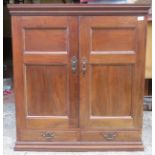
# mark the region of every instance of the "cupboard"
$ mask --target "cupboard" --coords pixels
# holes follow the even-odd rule
[[[70,4],[66,5],[34,4],[22,4],[20,5],[9,5],[12,21],[13,52],[14,74],[14,82],[16,105],[16,116],[17,138],[15,150],[71,151],[87,151],[132,150],[143,150],[143,146],[141,142],[144,80],[145,56],[146,17],[149,6],[145,5],[100,5]]]

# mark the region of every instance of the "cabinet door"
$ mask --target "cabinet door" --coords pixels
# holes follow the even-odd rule
[[[95,17],[80,17],[80,126],[84,128],[111,129],[127,129],[140,128],[142,120],[143,96],[144,71],[145,41],[145,22],[144,17],[126,16],[115,16]]]
[[[13,31],[14,61],[14,73],[15,83],[16,101],[17,123],[17,128],[28,129],[61,129],[76,128],[78,125],[78,112],[76,111],[77,107],[78,95],[78,67],[74,72],[72,69],[73,66],[75,70],[76,64],[72,66],[71,61],[72,57],[78,55],[77,51],[78,47],[77,40],[77,17],[69,17],[65,16],[61,17],[39,16],[20,16],[16,17],[12,17],[13,27]]]

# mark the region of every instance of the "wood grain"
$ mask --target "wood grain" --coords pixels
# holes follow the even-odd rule
[[[80,81],[80,109],[81,127],[86,128],[92,127],[93,128],[111,128],[115,129],[124,128],[134,128],[135,117],[133,118],[134,113],[132,107],[134,97],[133,93],[134,85],[133,87],[135,65],[137,60],[136,56],[138,51],[137,50],[136,37],[137,33],[136,28],[136,17],[129,17],[129,20],[124,20],[123,16],[121,21],[120,18],[122,17],[115,17],[111,16],[109,17],[103,16],[105,17],[80,17],[80,49],[82,52],[80,56],[81,61],[84,56],[88,60],[86,73],[84,76],[81,70]],[[126,36],[127,33],[130,33],[130,38],[126,37],[123,40],[123,42],[117,42],[117,46],[115,46],[117,35],[119,34]],[[96,27],[94,33],[98,28],[101,33],[97,32],[94,43],[93,42],[92,28]],[[129,31],[126,27],[131,24],[134,30]],[[109,30],[112,26],[112,31],[118,31],[113,33],[109,34]],[[107,30],[108,33],[104,35],[102,33]],[[123,25],[123,20],[125,24],[125,28]],[[80,67],[82,71],[82,62]],[[128,40],[130,46],[127,45]],[[113,21],[116,20],[116,25]],[[106,39],[110,36],[111,39]],[[101,22],[95,22],[98,20]],[[106,29],[108,24],[108,30]],[[94,45],[95,49],[92,49]],[[131,116],[128,118],[125,116]],[[129,41],[132,40],[132,42]]]
[[[109,28],[104,27],[98,28],[92,28],[92,46],[92,50],[95,51],[109,51],[113,50],[118,51],[124,51],[128,50],[131,51],[135,49],[134,44],[135,39],[135,35],[134,28],[120,28],[114,27],[116,28],[110,28],[110,25]],[[115,48],[115,49],[113,48],[114,46]],[[99,38],[101,39],[98,39]]]
[[[90,16],[97,15],[95,16],[102,15],[141,15],[139,16],[148,14],[148,9],[151,7],[150,4],[146,5],[142,4],[106,4],[102,5],[98,4],[94,5],[76,4],[54,4],[51,5],[47,4],[21,4],[15,5],[8,5],[9,10],[12,15],[25,16],[29,15],[33,16],[32,15],[40,16],[38,15],[53,16],[78,16],[76,15],[85,16]]]
[[[17,118],[17,128],[23,127],[18,131],[17,129],[17,135],[23,129],[29,128],[34,129],[61,128],[65,128],[76,127],[78,124],[78,119],[76,109],[77,109],[78,91],[78,81],[77,73],[73,74],[72,73],[70,58],[78,51],[77,43],[73,40],[77,40],[77,18],[73,17],[62,17],[58,18],[54,17],[38,17],[36,22],[34,17],[19,17],[14,17],[13,20],[13,37],[16,38],[14,42],[14,72],[16,87],[15,85],[16,97],[16,109],[18,117],[20,116],[20,118]],[[60,51],[55,47],[58,47],[54,42],[58,42],[56,41],[61,41],[57,43],[63,46],[59,46],[60,50],[63,48],[64,52]],[[53,30],[49,32],[50,38],[47,35],[47,26],[54,30],[56,27],[56,31]],[[25,32],[31,34],[26,34],[28,38],[25,37],[24,29],[33,30],[29,32]],[[20,60],[16,60],[16,56],[19,56]],[[63,33],[59,33],[62,29]],[[18,33],[15,37],[14,33]],[[53,44],[49,44],[52,40]],[[75,22],[72,25],[72,20]],[[62,34],[65,33],[65,38]],[[38,31],[34,33],[35,29]],[[66,47],[64,49],[64,42]],[[19,135],[19,139],[21,138]],[[24,45],[26,48],[25,50]],[[78,73],[78,67],[77,70]]]
[[[131,111],[131,103],[132,83],[132,73],[131,66],[120,66],[92,65],[91,68],[90,94],[91,114],[93,116],[130,116]]]
[[[146,15],[149,8],[147,5],[62,5],[36,4],[32,5],[27,4],[25,5],[8,5],[12,18],[13,53],[14,73],[14,81],[16,104],[16,115],[17,141],[15,146],[15,150],[52,151],[135,151],[144,149],[141,142],[144,80],[145,56],[146,30]],[[77,57],[76,70],[73,71],[74,66],[72,58]]]
[[[46,28],[39,28],[37,29],[33,28],[25,29],[24,33],[25,35],[24,37],[25,43],[24,47],[27,52],[31,51],[35,52],[36,51],[52,51],[57,52],[62,51],[66,51],[67,47],[67,29],[63,28],[48,28],[44,27]],[[44,41],[48,39],[48,41]]]
[[[18,151],[22,151],[26,150],[29,151],[55,151],[59,152],[66,151],[70,152],[73,151],[77,152],[78,151],[86,151],[87,153],[88,149],[90,151],[116,151],[114,152],[121,151],[144,151],[144,146],[139,142],[126,142],[128,143],[123,142],[113,143],[114,144],[101,143],[93,142],[95,143],[90,142],[86,142],[82,143],[83,142],[77,143],[79,142],[73,143],[75,142],[70,143],[64,142],[66,143],[55,143],[57,144],[50,143],[46,143],[28,142],[17,142],[16,145],[15,150]]]
[[[56,66],[50,65],[26,65],[25,69],[26,79],[25,83],[26,87],[26,98],[27,112],[27,116],[68,116],[68,112],[69,112],[67,108],[68,106],[68,92],[69,92],[68,88],[68,84],[67,69],[65,65],[54,65]]]

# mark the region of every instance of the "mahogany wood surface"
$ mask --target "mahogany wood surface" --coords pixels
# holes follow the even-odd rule
[[[150,9],[150,4],[106,4],[102,5],[98,4],[50,4],[21,4],[19,5],[15,4],[11,5],[9,4],[8,6],[11,14],[14,15],[20,16],[31,15],[38,15],[36,16],[43,15],[65,16],[67,15],[76,16],[82,15],[80,16],[91,15],[146,15],[148,12],[149,7]]]
[[[81,126],[84,127],[90,126],[94,128],[100,127],[105,128],[141,128],[139,116],[141,116],[142,112],[138,110],[142,108],[142,101],[134,101],[138,98],[142,98],[143,94],[135,93],[135,89],[140,89],[136,91],[140,93],[143,85],[144,85],[144,81],[139,80],[145,75],[141,75],[137,72],[144,69],[140,68],[144,65],[144,59],[140,61],[137,60],[145,57],[143,52],[145,48],[145,43],[141,44],[138,44],[137,40],[142,39],[141,41],[144,41],[145,30],[144,29],[145,25],[145,21],[137,21],[137,17],[130,17],[126,20],[124,19],[128,17],[115,17],[111,16],[97,17],[89,17],[85,16],[80,18],[80,36],[82,36],[80,39],[80,49],[81,53],[80,58],[84,57],[88,58],[87,71],[85,75],[81,75],[80,86],[81,89],[80,94],[81,95],[80,110]],[[120,61],[121,57],[126,53],[126,59],[121,58],[127,62]],[[134,62],[130,59],[130,54],[136,58]],[[143,30],[143,36],[138,31]],[[124,43],[129,40],[129,44]],[[126,34],[128,33],[131,35],[130,37]],[[133,52],[127,52],[132,50]],[[118,57],[114,57],[115,54]],[[97,33],[97,38],[95,33]],[[137,83],[137,78],[139,79]],[[99,29],[99,33],[97,32]]]
[[[16,116],[17,140],[15,150],[50,151],[134,151],[143,150],[143,146],[141,140],[142,128],[144,80],[145,53],[146,33],[146,17],[149,6],[145,5],[80,5],[76,4],[68,5],[42,5],[36,4],[32,5],[27,4],[23,5],[8,5],[12,18],[13,55],[14,71],[14,81],[16,104]]]

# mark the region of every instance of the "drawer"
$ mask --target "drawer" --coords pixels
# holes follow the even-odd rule
[[[20,139],[18,140],[25,141],[46,141],[44,142],[50,141],[48,142],[55,141],[76,141],[78,140],[80,136],[79,132],[75,131],[64,131],[60,130],[62,131],[48,130],[22,130],[20,133],[20,137],[19,137]]]
[[[139,141],[141,136],[141,132],[139,131],[82,131],[81,134],[81,141]]]

